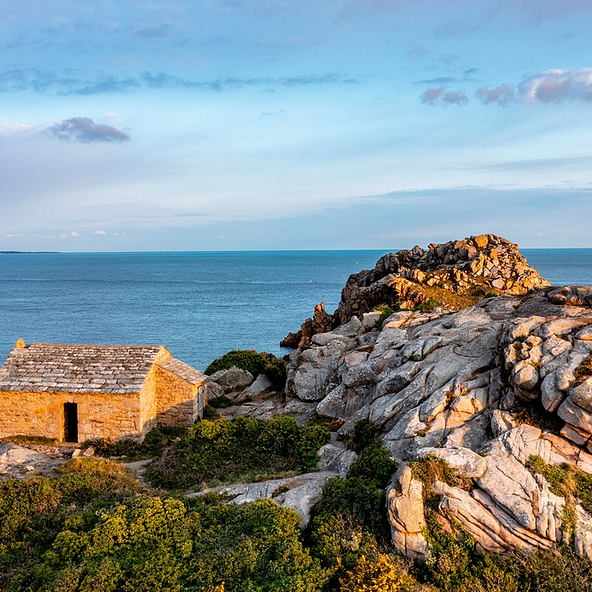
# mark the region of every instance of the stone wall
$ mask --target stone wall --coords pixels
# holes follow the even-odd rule
[[[77,403],[78,419],[78,441],[101,437],[140,437],[144,434],[140,411],[140,394],[94,394],[47,392],[0,392],[0,437],[16,435],[41,436],[64,441],[64,403]]]
[[[203,399],[204,388],[202,384],[192,384],[174,373],[156,364],[150,375],[154,374],[156,385],[156,420],[158,425],[165,426],[190,426],[200,416],[203,409],[203,400],[201,408],[198,393],[201,389]]]

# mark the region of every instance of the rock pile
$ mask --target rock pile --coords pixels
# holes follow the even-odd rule
[[[377,306],[388,306],[395,310],[421,307],[430,308],[439,307],[450,310],[458,310],[474,304],[487,294],[525,294],[534,288],[551,285],[529,266],[516,245],[496,235],[484,234],[442,244],[430,244],[427,251],[416,245],[413,249],[387,254],[380,258],[374,269],[351,275],[342,291],[341,300],[333,316],[327,314],[322,303],[316,307],[313,319],[307,319],[298,332],[289,334],[281,344],[287,347],[309,347],[313,335],[328,331],[333,327],[346,323],[353,317],[369,312]]]

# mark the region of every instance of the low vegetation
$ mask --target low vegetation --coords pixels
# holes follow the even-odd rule
[[[188,498],[143,488],[118,462],[102,458],[79,458],[64,464],[60,477],[0,481],[0,589],[5,592],[276,592],[291,590],[302,592],[592,592],[592,565],[564,546],[558,554],[536,552],[499,555],[478,552],[474,541],[457,523],[444,530],[436,514],[437,498],[426,499],[426,536],[432,547],[427,563],[413,563],[394,552],[386,518],[385,491],[396,468],[371,422],[358,422],[346,444],[359,454],[345,478],[329,479],[307,529],[302,533],[298,514],[267,499],[235,507],[219,494]],[[186,470],[205,482],[217,479],[229,465],[233,475],[250,455],[259,459],[258,470],[289,466],[298,471],[312,468],[317,448],[329,435],[321,420],[302,428],[286,417],[267,422],[243,419],[202,421],[189,431],[172,439],[162,457],[173,454],[179,474]],[[592,477],[568,465],[550,466],[539,457],[529,458],[529,469],[544,476],[555,494],[578,500],[592,510]],[[436,479],[458,486],[468,486],[444,461],[430,456],[411,464],[414,475],[428,485]]]
[[[281,417],[268,421],[239,417],[232,420],[221,418],[198,422],[177,442],[173,443],[148,469],[147,476],[156,485],[170,489],[183,489],[249,480],[269,478],[313,469],[317,461],[316,451],[330,439],[329,431],[321,425],[299,426],[291,417]]]
[[[119,457],[131,460],[146,458],[151,458],[160,455],[175,439],[179,438],[187,433],[187,428],[177,427],[162,427],[158,428],[154,428],[148,432],[142,442],[133,439],[125,438],[114,440],[107,438],[98,438],[84,442],[81,447],[85,448],[91,446],[95,448],[95,454],[104,457]]]

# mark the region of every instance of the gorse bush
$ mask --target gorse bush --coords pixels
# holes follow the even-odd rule
[[[361,450],[346,479],[329,480],[309,528],[303,537],[298,514],[267,499],[241,505],[228,504],[225,497],[212,493],[190,499],[148,495],[120,464],[100,458],[76,459],[65,463],[61,477],[0,481],[0,591],[5,592],[321,592],[577,592],[592,592],[592,564],[562,545],[558,553],[530,552],[501,555],[477,553],[474,540],[452,521],[453,535],[443,531],[433,510],[435,499],[426,502],[427,538],[431,546],[428,562],[414,564],[394,554],[387,526],[379,520],[384,516],[384,488],[393,465],[377,438]],[[588,486],[574,470],[561,467],[554,471],[534,457],[530,470],[545,472],[554,487],[584,492]],[[274,424],[257,445],[267,449],[277,446],[282,453],[303,440],[289,423]],[[202,437],[228,436],[234,433],[230,422],[204,422]],[[426,461],[421,468],[428,482],[441,465]],[[240,429],[261,436],[262,428],[248,422]]]
[[[235,366],[241,369],[249,372],[255,377],[263,372],[268,362],[262,355],[252,350],[233,350],[216,359],[205,369],[205,374],[210,375],[221,370],[225,370]]]
[[[10,481],[4,486],[0,515],[3,525],[19,517],[17,528],[3,529],[0,547],[0,588],[5,592],[142,592],[223,591],[227,592],[295,590],[305,592],[319,592],[326,578],[324,571],[300,542],[299,515],[266,500],[243,506],[209,505],[199,499],[190,503],[171,498],[132,494],[124,500],[113,494],[106,504],[105,492],[97,490],[87,491],[87,501],[82,504],[76,495],[63,495],[65,484],[70,478],[69,474],[59,478],[25,482]],[[78,473],[110,472],[107,467],[95,465],[93,469],[77,465]]]
[[[199,486],[203,483],[228,483],[259,476],[267,477],[291,471],[300,472],[313,469],[317,461],[316,451],[331,438],[327,429],[319,425],[299,426],[291,417],[281,417],[268,421],[239,417],[231,421],[221,418],[196,423],[181,441],[166,450],[160,459],[148,468],[147,476],[155,484],[173,489]]]

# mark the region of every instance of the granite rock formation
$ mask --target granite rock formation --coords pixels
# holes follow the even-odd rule
[[[382,433],[384,443],[400,466],[387,492],[387,507],[394,545],[409,557],[423,559],[429,554],[424,501],[426,494],[438,496],[438,521],[449,531],[461,525],[476,541],[480,548],[498,552],[534,548],[556,550],[560,543],[573,545],[577,553],[592,559],[592,517],[575,494],[561,494],[530,466],[534,458],[554,467],[566,463],[576,471],[592,474],[592,287],[572,286],[553,288],[529,266],[515,245],[491,235],[483,236],[382,257],[374,270],[362,272],[349,278],[338,312],[339,324],[331,331],[311,335],[310,341],[291,353],[286,390],[288,404],[312,405],[319,414],[345,421],[339,432],[348,433],[358,419],[369,419]],[[412,294],[439,277],[441,290],[447,290],[454,296],[483,297],[458,311],[441,305],[428,312]],[[455,486],[440,480],[427,485],[414,474],[413,463],[426,456],[443,459],[470,487]],[[381,314],[370,310],[377,302],[414,310],[399,310],[376,326]]]
[[[556,468],[570,466],[571,476],[592,474],[592,287],[575,286],[551,287],[521,256],[516,245],[490,234],[381,257],[375,269],[350,276],[333,320],[320,305],[297,338],[299,347],[291,354],[284,399],[268,399],[248,409],[235,408],[235,414],[293,414],[304,420],[314,412],[343,422],[340,434],[350,433],[356,421],[367,418],[380,430],[384,444],[400,465],[387,490],[387,513],[395,547],[410,558],[426,559],[430,551],[426,515],[435,511],[443,530],[450,532],[461,527],[482,549],[498,552],[526,549],[557,550],[560,544],[572,545],[578,555],[592,558],[592,500],[578,498],[577,491],[560,490],[533,467],[535,462]],[[454,484],[441,477],[426,483],[413,468],[422,462],[444,461],[460,479]],[[343,471],[329,466],[332,456],[344,454],[331,443],[318,464],[321,471]],[[296,501],[300,480],[293,485],[289,502],[278,496],[278,501],[297,508],[306,523],[308,511]],[[385,319],[383,311],[371,310],[380,303],[398,310]],[[304,490],[318,494],[322,479],[308,483]],[[248,498],[259,489],[247,486]],[[269,487],[256,495],[271,496]],[[422,306],[431,299],[436,306]]]
[[[282,345],[288,347],[308,347],[313,335],[325,332],[338,325],[347,323],[353,316],[359,316],[381,306],[387,306],[393,309],[413,309],[422,305],[427,308],[438,306],[450,310],[458,310],[474,304],[487,294],[525,294],[534,288],[549,285],[520,253],[518,246],[503,238],[490,234],[484,234],[442,244],[430,244],[427,251],[416,245],[413,249],[386,254],[379,259],[374,269],[351,275],[342,291],[340,303],[331,318],[325,311],[323,303],[317,305],[313,319],[307,319],[297,333],[291,333],[282,341]]]

